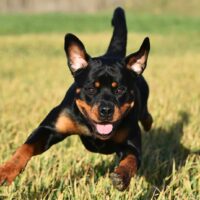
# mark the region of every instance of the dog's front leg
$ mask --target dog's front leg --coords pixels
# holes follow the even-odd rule
[[[118,152],[120,159],[119,165],[115,168],[114,172],[111,173],[110,176],[111,179],[115,188],[116,188],[120,191],[124,191],[129,185],[132,177],[136,174],[138,167],[139,169],[140,161],[140,141],[138,145],[137,145],[132,141],[134,140],[127,140],[126,144],[122,147],[122,151]]]
[[[60,135],[50,128],[48,127],[39,127],[39,128],[35,130],[23,145],[16,150],[16,151],[13,155],[10,160],[8,160],[5,164],[0,167],[0,183],[1,185],[5,183],[9,185],[16,177],[25,167],[27,163],[31,158],[32,156],[40,154],[46,150],[53,144],[60,141],[60,140],[64,139],[64,135]]]
[[[135,156],[136,155],[128,154],[122,161],[121,159],[119,166],[115,169],[113,173],[110,174],[110,177],[113,183],[114,187],[116,187],[119,191],[123,191],[129,186],[131,178],[134,176],[137,170],[137,160]]]
[[[26,141],[22,146],[18,148],[11,158],[4,165],[0,166],[0,185],[4,184],[5,183],[9,185],[16,177],[25,167],[28,162],[31,158],[31,157],[42,153],[51,147],[52,145],[61,141],[65,138],[70,135],[75,131],[76,127],[75,125],[69,116],[59,108],[54,108],[36,130],[33,131]]]

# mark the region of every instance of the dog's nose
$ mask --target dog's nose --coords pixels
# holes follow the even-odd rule
[[[99,107],[99,111],[100,117],[104,118],[108,118],[112,117],[112,116],[114,112],[114,105],[110,104],[104,104]]]

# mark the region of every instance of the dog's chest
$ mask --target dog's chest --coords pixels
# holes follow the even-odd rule
[[[105,154],[111,154],[117,151],[118,148],[118,144],[117,146],[113,141],[109,140],[110,141],[104,141],[97,139],[96,139],[92,137],[84,136],[80,136],[82,142],[86,149],[92,152],[100,153]]]
[[[121,143],[122,145],[127,138],[128,136],[128,129],[126,128],[122,128],[124,129],[118,129],[120,130],[116,131],[112,138],[108,140],[102,140],[95,138],[91,136],[89,136],[81,135],[80,137],[86,149],[90,150],[88,151],[96,152],[104,154],[110,154],[115,152],[119,150]]]

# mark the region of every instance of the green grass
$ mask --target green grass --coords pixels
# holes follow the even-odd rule
[[[100,13],[101,14],[83,14],[85,15],[76,14],[28,14],[30,15],[24,14],[0,15],[0,35],[20,34],[35,33],[55,33],[78,32],[76,33],[85,32],[103,32],[111,30],[110,20],[112,16],[112,13],[109,14],[105,13],[104,14]],[[127,17],[127,22],[129,26],[129,31],[143,32],[147,32],[167,34],[176,32],[177,33],[189,33],[193,32],[198,33],[200,32],[200,25],[199,27],[200,16],[195,16],[171,15],[167,14],[163,15],[149,14],[140,14],[137,12],[128,12]]]
[[[154,199],[165,200],[184,199],[193,200],[200,199],[200,160],[198,152],[200,148],[200,120],[199,116],[200,110],[200,72],[199,68],[200,56],[199,26],[195,23],[198,18],[181,17],[180,27],[175,25],[175,21],[180,17],[152,16],[145,16],[139,15],[134,19],[128,16],[128,25],[130,29],[128,45],[128,53],[135,51],[139,46],[146,35],[150,36],[152,47],[147,68],[144,74],[149,83],[151,91],[149,103],[150,110],[154,118],[154,127],[149,133],[142,133],[143,147],[143,153],[141,169],[132,180],[129,190],[121,193],[114,189],[108,177],[116,163],[114,155],[105,156],[88,152],[82,145],[78,137],[74,136],[55,146],[40,156],[35,157],[30,161],[25,170],[10,187],[0,187],[0,199],[46,199],[70,199],[97,200],[114,199],[118,200],[130,199],[139,200]],[[61,101],[67,89],[72,82],[72,78],[66,65],[65,55],[63,49],[64,32],[75,32],[84,42],[88,51],[91,55],[98,55],[104,52],[108,44],[111,34],[107,17],[94,16],[90,17],[86,16],[87,20],[80,24],[75,20],[74,24],[64,15],[49,15],[45,15],[48,19],[48,24],[42,16],[37,18],[30,16],[23,17],[9,16],[0,17],[0,120],[0,163],[6,161],[19,145],[23,143],[27,137],[49,111],[53,107]],[[70,23],[69,28],[63,27],[65,23]],[[167,20],[165,26],[162,22],[163,19]],[[94,23],[96,19],[100,24]],[[29,28],[24,28],[27,23]],[[63,19],[58,22],[58,18]],[[131,20],[136,21],[131,24]]]

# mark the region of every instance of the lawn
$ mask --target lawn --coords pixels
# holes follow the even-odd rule
[[[148,81],[151,91],[149,103],[149,107],[154,119],[154,126],[149,133],[142,132],[143,149],[142,165],[136,176],[132,180],[129,189],[124,192],[119,192],[113,188],[109,179],[109,174],[116,162],[114,155],[105,156],[88,152],[82,145],[78,137],[74,136],[55,146],[43,154],[32,159],[25,170],[10,187],[0,187],[0,199],[36,199],[40,200],[45,199],[108,200],[117,200],[132,199],[141,200],[152,199],[169,200],[180,199],[195,200],[200,199],[200,116],[200,42],[199,38],[200,32],[200,16],[188,16],[141,14],[128,14],[127,18],[129,30],[128,47],[128,53],[132,53],[138,49],[144,37],[149,35],[151,42],[151,50],[148,65],[144,75]],[[19,145],[23,143],[31,132],[54,106],[59,104],[73,80],[67,67],[63,46],[65,32],[74,32],[84,43],[88,52],[94,56],[103,54],[108,44],[112,31],[110,23],[111,14],[91,15],[75,15],[71,16],[62,14],[41,14],[39,15],[0,15],[0,133],[1,137],[0,144],[0,164],[7,160]]]

